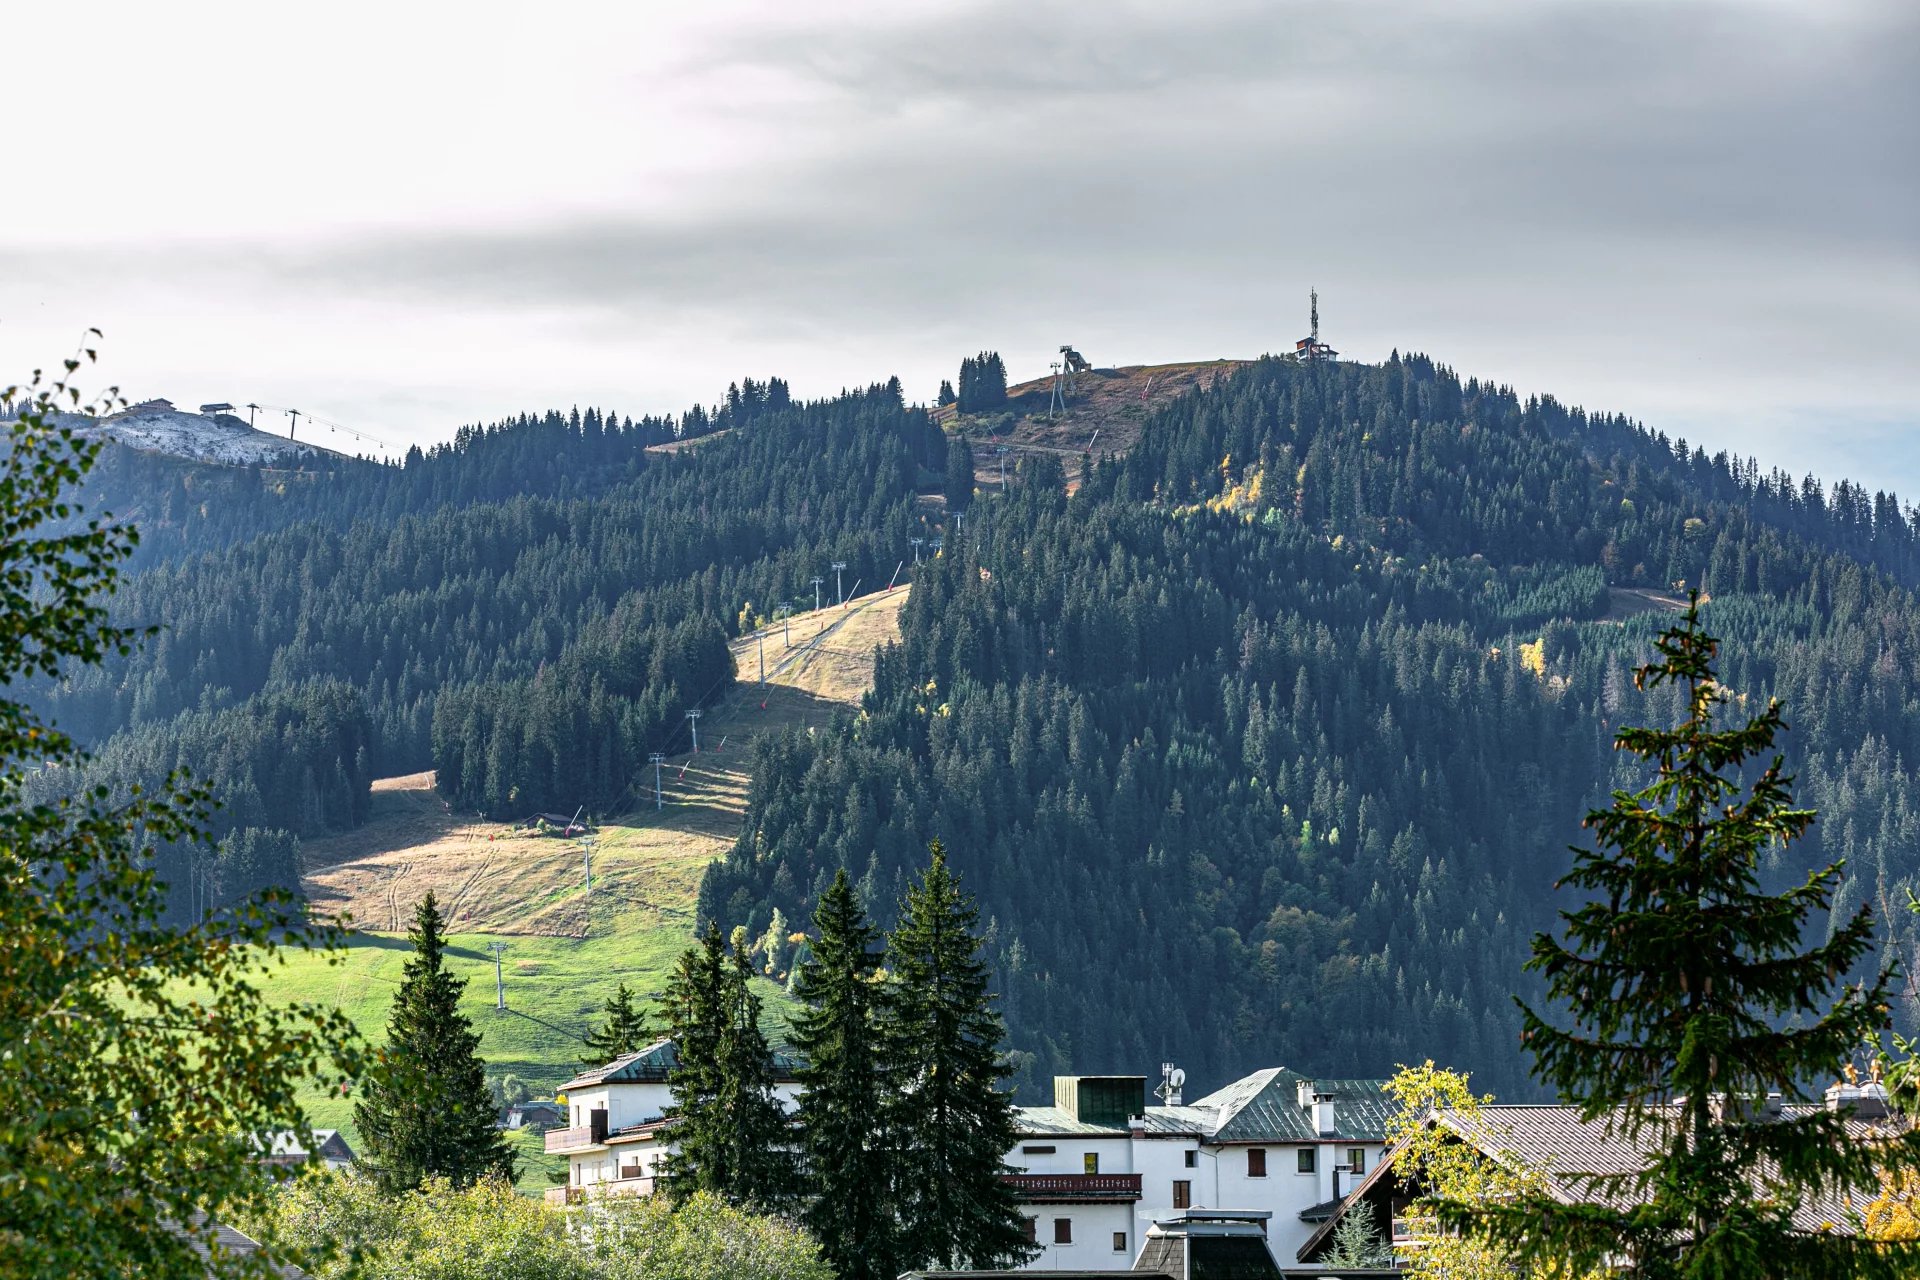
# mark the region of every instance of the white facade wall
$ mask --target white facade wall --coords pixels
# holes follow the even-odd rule
[[[1033,1238],[1041,1253],[1026,1265],[1027,1271],[1094,1270],[1125,1271],[1140,1248],[1144,1228],[1137,1227],[1131,1203],[1080,1203],[1076,1204],[1025,1204],[1019,1210],[1034,1223]],[[1060,1244],[1061,1222],[1070,1241]]]
[[[588,1127],[592,1110],[605,1109],[608,1113],[608,1132],[658,1119],[672,1100],[672,1091],[664,1082],[608,1083],[567,1094],[567,1127]],[[617,1141],[603,1148],[568,1155],[570,1185],[585,1187],[601,1182],[621,1180],[624,1169],[627,1177],[657,1177],[662,1158],[670,1144],[657,1137],[629,1141]],[[776,1083],[773,1092],[789,1115],[797,1108],[800,1085],[793,1083]]]
[[[1125,1230],[1129,1244],[1128,1265],[1153,1221],[1167,1219],[1187,1208],[1269,1213],[1269,1241],[1275,1257],[1288,1266],[1318,1225],[1301,1222],[1300,1212],[1349,1192],[1359,1179],[1346,1171],[1351,1147],[1361,1147],[1367,1171],[1381,1158],[1382,1144],[1345,1141],[1264,1145],[1266,1176],[1249,1174],[1249,1145],[1204,1143],[1196,1137],[1112,1135],[1024,1137],[1006,1159],[1017,1172],[1039,1174],[1078,1174],[1087,1172],[1085,1157],[1098,1155],[1098,1173],[1138,1173],[1141,1178],[1141,1200],[1124,1204],[1022,1205],[1023,1214],[1036,1220],[1035,1241],[1042,1249],[1026,1270],[1107,1269],[1110,1263],[1099,1260],[1104,1250],[1084,1248],[1095,1226],[1110,1247],[1112,1233]],[[1070,1248],[1051,1245],[1053,1218],[1072,1218],[1074,1243]],[[1313,1172],[1299,1172],[1299,1151],[1313,1151]],[[1177,1207],[1177,1183],[1187,1183],[1187,1205]]]

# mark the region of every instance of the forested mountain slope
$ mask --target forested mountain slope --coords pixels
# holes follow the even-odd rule
[[[857,726],[762,744],[744,838],[702,886],[703,912],[753,929],[776,907],[793,919],[842,864],[884,910],[937,833],[991,920],[1009,1020],[1030,1072],[1130,1070],[1174,1059],[1206,1081],[1278,1061],[1303,1070],[1365,1076],[1429,1056],[1476,1071],[1476,1082],[1516,1095],[1526,1089],[1512,1002],[1529,934],[1552,923],[1553,885],[1583,812],[1620,782],[1608,744],[1619,723],[1674,718],[1676,708],[1630,685],[1658,616],[1607,622],[1610,586],[1701,586],[1727,647],[1723,675],[1744,700],[1785,700],[1801,794],[1823,817],[1781,876],[1844,855],[1852,872],[1839,905],[1899,900],[1920,869],[1913,837],[1920,635],[1912,521],[1896,502],[1841,484],[1831,493],[1725,459],[1713,460],[1634,427],[1458,379],[1422,359],[1394,359],[1383,367],[1263,362],[1153,415],[1127,457],[1101,463],[1071,499],[1051,458],[1032,459],[1005,503],[985,504],[919,582]]]
[[[554,415],[485,434],[403,469],[363,467],[332,480],[351,518],[290,519],[318,499],[252,490],[257,507],[191,529],[206,548],[157,559],[127,581],[113,605],[119,619],[164,628],[142,651],[40,692],[39,704],[67,730],[96,747],[94,775],[124,786],[187,764],[215,783],[224,801],[219,834],[281,831],[305,838],[354,827],[365,817],[370,779],[434,768],[449,802],[500,819],[555,808],[615,812],[634,803],[634,782],[651,751],[672,751],[687,733],[683,713],[720,693],[733,679],[727,639],[834,561],[847,564],[847,585],[884,583],[925,528],[912,500],[918,486],[938,484],[945,440],[891,383],[810,405],[784,403],[717,415],[742,426],[690,453],[647,455],[648,433],[578,429]],[[247,474],[151,472],[106,481],[136,499],[182,479],[246,486]],[[578,473],[587,478],[546,493],[489,494]],[[253,521],[269,527],[256,537],[230,537]],[[185,867],[162,866],[184,883]]]
[[[715,411],[635,424],[606,412],[518,417],[391,468],[347,461],[295,475],[188,467],[117,454],[88,496],[146,524],[144,559],[115,604],[121,619],[165,626],[143,652],[39,693],[41,706],[98,751],[95,775],[122,786],[189,763],[220,787],[228,848],[212,871],[165,850],[161,874],[202,888],[179,907],[287,877],[296,839],[350,830],[366,818],[369,779],[434,768],[446,803],[496,821],[581,804],[608,816],[635,804],[651,752],[681,749],[685,710],[724,693],[734,667],[727,643],[827,575],[872,591],[937,535],[860,715],[759,741],[741,839],[701,885],[701,912],[754,933],[804,918],[838,866],[850,867],[883,920],[936,834],[984,906],[1023,1080],[1177,1060],[1204,1083],[1264,1064],[1357,1076],[1434,1056],[1509,1094],[1525,1090],[1512,1005],[1529,934],[1552,923],[1553,885],[1584,810],[1622,782],[1608,743],[1620,723],[1672,718],[1675,708],[1633,692],[1629,673],[1662,619],[1629,611],[1701,586],[1738,695],[1786,702],[1801,796],[1823,816],[1779,876],[1843,855],[1852,871],[1840,902],[1899,901],[1920,876],[1912,769],[1920,734],[1920,553],[1912,512],[1844,481],[1829,488],[1686,447],[1627,421],[1530,400],[1397,355],[1382,367],[1269,360],[1213,371],[1172,400],[1147,403],[1127,453],[1095,462],[1069,498],[1058,454],[1016,457],[1012,485],[973,494],[961,449],[891,383],[802,406],[776,381],[747,383]]]

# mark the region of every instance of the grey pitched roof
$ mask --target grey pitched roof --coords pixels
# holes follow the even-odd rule
[[[214,1242],[226,1257],[251,1257],[262,1248],[257,1241],[222,1222],[214,1221]],[[284,1280],[311,1280],[310,1274],[292,1263],[279,1263],[272,1269]],[[190,1239],[192,1248],[201,1256],[208,1259],[211,1271],[211,1256],[202,1237],[195,1233]],[[194,1214],[193,1224],[196,1230],[203,1229],[206,1223],[205,1214]]]
[[[1590,1176],[1632,1173],[1644,1168],[1665,1142],[1661,1125],[1648,1125],[1634,1138],[1610,1128],[1605,1117],[1585,1122],[1576,1107],[1562,1105],[1488,1105],[1475,1118],[1446,1110],[1435,1118],[1481,1150],[1504,1157],[1509,1156],[1544,1172],[1550,1194],[1563,1202],[1596,1201],[1624,1205],[1635,1201],[1630,1187],[1615,1190],[1592,1182]],[[1819,1194],[1806,1196],[1794,1205],[1793,1220],[1796,1230],[1811,1232],[1843,1230],[1874,1192],[1849,1194],[1845,1189],[1831,1188]],[[1848,1118],[1848,1137],[1864,1142],[1886,1134],[1885,1122]],[[1779,1118],[1789,1121],[1824,1109],[1817,1104],[1799,1103],[1782,1105]]]
[[[1217,1142],[1311,1142],[1329,1137],[1316,1132],[1310,1111],[1298,1102],[1299,1082],[1308,1081],[1317,1092],[1333,1095],[1336,1139],[1364,1142],[1384,1142],[1386,1124],[1398,1109],[1385,1093],[1385,1080],[1313,1078],[1284,1068],[1273,1068],[1250,1075],[1190,1104],[1190,1108],[1214,1108],[1220,1117],[1210,1139]]]
[[[1218,1143],[1310,1143],[1318,1141],[1384,1142],[1386,1124],[1397,1108],[1384,1092],[1385,1080],[1312,1078],[1283,1068],[1272,1068],[1248,1075],[1194,1102],[1178,1106],[1149,1106],[1138,1120],[1146,1136],[1191,1137]],[[1017,1123],[1022,1137],[1116,1136],[1128,1133],[1128,1129],[1087,1124],[1058,1107],[1017,1107]],[[1299,1083],[1309,1080],[1317,1092],[1333,1096],[1336,1134],[1322,1136],[1315,1129],[1310,1108],[1299,1104]]]
[[[1657,1125],[1643,1128],[1636,1140],[1610,1128],[1605,1117],[1584,1121],[1577,1107],[1563,1104],[1488,1104],[1474,1118],[1448,1109],[1434,1113],[1433,1123],[1442,1124],[1485,1153],[1540,1169],[1546,1177],[1549,1193],[1563,1202],[1596,1201],[1622,1206],[1635,1200],[1630,1187],[1614,1190],[1592,1183],[1590,1176],[1633,1172],[1644,1167],[1662,1141]],[[1858,1211],[1878,1189],[1831,1188],[1794,1204],[1794,1228],[1809,1233],[1832,1231],[1851,1233]],[[1351,1191],[1300,1250],[1297,1256],[1304,1261],[1332,1234],[1341,1218],[1368,1197],[1378,1183],[1394,1177],[1395,1149],[1390,1147],[1371,1172]],[[1849,1117],[1846,1130],[1852,1140],[1864,1142],[1886,1137],[1890,1121]],[[1780,1118],[1789,1120],[1821,1109],[1818,1103],[1790,1103],[1780,1107]]]
[[[661,1038],[635,1052],[617,1058],[599,1067],[584,1071],[560,1087],[561,1092],[614,1083],[664,1083],[677,1064],[677,1050],[672,1038]],[[775,1082],[792,1083],[797,1081],[797,1072],[803,1064],[801,1059],[791,1053],[775,1050],[773,1056]]]

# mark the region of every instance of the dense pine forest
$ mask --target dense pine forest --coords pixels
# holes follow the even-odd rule
[[[1130,452],[1092,463],[1072,493],[1055,459],[1031,454],[1006,495],[971,493],[968,453],[889,383],[802,405],[776,380],[743,383],[719,407],[669,420],[547,412],[472,430],[395,468],[343,461],[301,474],[194,467],[112,449],[88,499],[142,524],[142,560],[114,606],[122,621],[164,627],[143,651],[39,694],[40,706],[97,750],[96,775],[121,787],[191,763],[227,798],[216,865],[162,861],[179,909],[290,876],[295,840],[364,821],[370,778],[434,767],[449,802],[500,819],[583,802],[605,814],[628,806],[647,751],[677,750],[682,713],[732,678],[725,643],[835,559],[849,582],[884,583],[918,536],[945,533],[944,554],[925,563],[863,710],[829,732],[761,741],[743,837],[702,886],[702,917],[763,932],[775,911],[800,920],[843,866],[884,925],[936,836],[982,909],[1024,1087],[1056,1071],[1138,1071],[1174,1059],[1200,1082],[1269,1064],[1356,1077],[1431,1056],[1512,1097],[1526,1094],[1513,1002],[1528,936],[1549,924],[1581,814],[1630,779],[1609,747],[1618,724],[1673,720],[1671,699],[1638,694],[1629,678],[1676,592],[1703,590],[1729,687],[1748,704],[1784,701],[1800,797],[1822,816],[1780,878],[1838,856],[1850,867],[1838,915],[1920,884],[1911,766],[1920,751],[1920,522],[1893,497],[1780,473],[1398,355],[1381,366],[1262,361],[1152,413]],[[1005,383],[997,355],[962,369],[961,406]],[[648,445],[712,435],[683,453]],[[969,518],[947,528],[936,494]]]
[[[1368,1075],[1429,1056],[1475,1070],[1477,1083],[1522,1097],[1514,994],[1530,933],[1549,924],[1580,816],[1622,783],[1609,742],[1618,724],[1674,719],[1672,699],[1641,697],[1628,674],[1662,620],[1633,589],[1703,590],[1712,626],[1728,640],[1724,674],[1745,703],[1785,701],[1801,794],[1823,817],[1782,877],[1842,856],[1851,870],[1838,908],[1900,900],[1920,869],[1912,838],[1920,632],[1912,513],[1844,482],[1828,491],[1608,419],[1459,379],[1421,358],[1379,367],[1264,362],[1155,416],[1128,457],[1099,464],[1070,497],[1052,460],[1035,460],[1007,502],[987,505],[922,576],[860,720],[829,739],[795,737],[762,745],[746,837],[703,887],[706,914],[751,921],[775,906],[791,917],[845,865],[881,908],[898,898],[924,839],[937,832],[991,918],[1009,1019],[1030,1088],[1053,1071],[1131,1070],[1173,1059],[1209,1080],[1277,1061],[1309,1071]]]

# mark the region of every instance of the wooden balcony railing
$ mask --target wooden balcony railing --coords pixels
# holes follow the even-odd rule
[[[1141,1196],[1141,1174],[1020,1174],[1004,1175],[1005,1180],[1024,1201],[1039,1203],[1064,1203],[1098,1201],[1138,1200]]]

